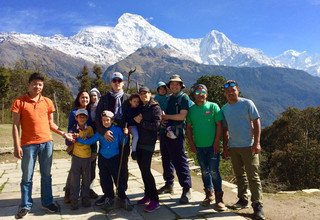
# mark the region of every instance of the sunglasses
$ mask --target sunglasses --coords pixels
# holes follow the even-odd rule
[[[238,85],[237,84],[236,82],[228,82],[226,83],[225,83],[223,87],[225,88],[223,89],[226,89],[230,87],[234,87]]]
[[[120,79],[112,79],[112,82],[115,83],[121,83],[123,81]]]
[[[206,90],[200,89],[202,90],[197,90],[195,91],[195,95],[201,95],[199,94],[204,95],[207,93]]]

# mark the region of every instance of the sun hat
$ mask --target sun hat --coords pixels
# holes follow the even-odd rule
[[[177,74],[175,74],[171,76],[168,83],[167,82],[167,87],[170,87],[170,83],[173,82],[180,82],[182,89],[185,88],[185,85],[184,85],[182,80],[180,76]]]

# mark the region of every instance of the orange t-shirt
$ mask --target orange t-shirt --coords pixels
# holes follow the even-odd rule
[[[11,107],[11,111],[20,114],[20,121],[22,134],[21,135],[21,146],[24,146],[32,144],[38,144],[47,142],[52,140],[52,136],[49,123],[49,115],[56,110],[51,99],[41,96],[37,102],[31,100],[28,95],[24,95],[15,100]]]

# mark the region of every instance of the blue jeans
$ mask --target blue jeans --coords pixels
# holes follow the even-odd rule
[[[39,158],[39,164],[41,179],[41,200],[42,206],[47,206],[53,203],[52,188],[51,168],[52,162],[53,145],[52,141],[44,142],[46,143],[27,145],[22,147],[23,151],[23,155],[21,163],[22,175],[22,179],[20,184],[21,190],[21,202],[20,207],[22,208],[31,209],[33,204],[32,194],[33,178],[35,164],[38,156]]]
[[[201,168],[202,178],[204,184],[204,188],[207,189],[214,189],[215,192],[222,192],[222,180],[219,169],[220,155],[220,153],[216,154],[214,154],[213,147],[211,146],[209,147],[197,147],[196,149],[198,162]]]

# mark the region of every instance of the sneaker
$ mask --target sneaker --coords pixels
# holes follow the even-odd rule
[[[151,200],[149,204],[148,204],[144,210],[144,211],[149,212],[149,213],[154,211],[160,207],[160,206],[159,202]]]
[[[70,204],[70,210],[75,210],[79,209],[78,200],[72,200]]]
[[[263,207],[261,203],[260,202],[256,202],[252,204],[253,210],[254,210],[253,219],[256,220],[264,220],[265,218],[263,210]]]
[[[232,209],[237,210],[248,208],[248,200],[242,198],[238,200],[235,204],[231,206]]]
[[[120,202],[120,207],[127,211],[132,211],[133,209],[133,207],[129,199],[130,198],[124,198],[126,199],[121,199]]]
[[[82,207],[91,207],[91,203],[89,199],[87,198],[82,198]]]
[[[103,206],[101,207],[104,211],[108,212],[113,209],[114,209],[114,199],[107,197],[106,196]]]
[[[21,219],[28,214],[30,210],[25,208],[21,208],[23,209],[19,209],[18,213],[15,215],[15,219]]]
[[[190,189],[183,189],[183,190],[180,200],[179,199],[180,204],[188,204],[190,199],[191,199],[191,194]]]
[[[92,189],[90,189],[89,194],[90,199],[97,199],[99,197],[97,193]]]
[[[101,196],[101,198],[95,201],[95,205],[98,206],[102,206],[104,204],[107,197],[108,196],[105,195]]]
[[[165,184],[164,186],[157,190],[158,195],[163,194],[164,194],[168,193],[173,194],[173,184]]]
[[[137,204],[139,205],[143,205],[151,203],[150,202],[150,198],[149,198],[145,196],[141,199],[139,200],[138,200]]]
[[[59,212],[59,208],[56,204],[52,203],[51,204],[47,206],[43,206],[42,208],[46,211],[50,213],[54,213]]]

